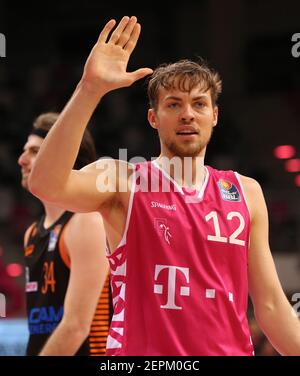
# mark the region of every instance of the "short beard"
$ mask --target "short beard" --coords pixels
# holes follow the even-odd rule
[[[194,158],[200,155],[201,152],[206,148],[210,141],[212,136],[213,131],[213,127],[208,138],[205,142],[201,141],[198,143],[188,145],[188,143],[187,142],[186,146],[183,144],[178,144],[174,142],[170,142],[167,140],[163,141],[163,142],[166,147],[174,156],[183,157],[190,157]]]

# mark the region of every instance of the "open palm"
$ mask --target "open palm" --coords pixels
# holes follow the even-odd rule
[[[98,40],[90,54],[85,65],[83,76],[84,80],[100,88],[102,92],[107,92],[119,88],[129,86],[137,80],[142,78],[152,73],[151,68],[142,68],[132,72],[126,71],[130,56],[136,45],[140,34],[141,28],[137,21],[136,17],[123,17],[109,38],[108,37],[110,33],[116,24],[116,20],[110,20],[105,26],[101,32]]]

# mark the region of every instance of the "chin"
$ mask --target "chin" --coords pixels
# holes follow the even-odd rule
[[[189,157],[193,158],[199,156],[201,153],[203,149],[201,146],[197,145],[198,146],[191,146],[193,145],[185,147],[177,146],[170,148],[170,151],[175,155],[182,158],[185,157]]]

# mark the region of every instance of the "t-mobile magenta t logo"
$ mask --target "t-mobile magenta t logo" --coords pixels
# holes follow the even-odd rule
[[[179,310],[183,308],[175,304],[176,284],[176,277],[177,271],[181,272],[185,277],[187,283],[189,283],[189,268],[173,266],[165,265],[155,265],[155,274],[154,278],[156,282],[159,275],[162,270],[167,269],[168,271],[167,294],[167,303],[159,307],[166,309],[177,309]],[[179,292],[180,296],[190,296],[190,288],[187,286],[181,286]],[[163,293],[164,286],[161,284],[154,284],[154,293],[159,294]]]

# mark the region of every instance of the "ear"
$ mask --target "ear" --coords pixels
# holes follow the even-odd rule
[[[213,126],[214,128],[217,124],[218,120],[218,106],[215,106],[213,110]]]
[[[152,128],[157,129],[156,122],[156,117],[155,110],[151,108],[151,109],[148,110],[148,120]]]

